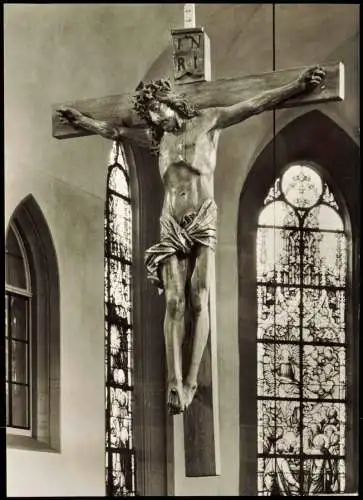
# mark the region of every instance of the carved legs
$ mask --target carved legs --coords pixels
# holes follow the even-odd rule
[[[167,401],[169,412],[175,414],[183,412],[185,408],[182,375],[182,346],[185,333],[184,315],[185,313],[185,286],[187,267],[187,260],[179,260],[176,256],[172,256],[164,264],[162,270],[162,275],[165,293],[166,306],[166,310],[164,322],[164,330],[168,379],[168,392]]]
[[[165,293],[166,309],[164,324],[164,330],[168,376],[168,389],[167,404],[171,414],[181,413],[191,404],[197,389],[197,379],[201,360],[208,340],[209,330],[209,312],[208,307],[211,265],[213,253],[208,247],[201,246],[196,249],[196,257],[190,285],[190,298],[193,336],[191,357],[186,378],[183,385],[182,358],[182,347],[185,334],[185,309],[186,305],[185,288],[189,262],[187,258],[179,259],[174,255],[165,261],[162,270],[162,275]]]
[[[168,398],[167,402],[170,414],[176,414],[184,411],[184,401],[182,377],[182,345],[184,337],[184,304],[183,300],[177,300],[169,297],[167,300],[166,311],[164,323],[164,330],[166,350],[166,355],[168,375]]]

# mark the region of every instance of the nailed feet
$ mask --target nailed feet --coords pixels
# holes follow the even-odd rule
[[[168,398],[167,402],[168,410],[170,414],[175,415],[183,412],[185,407],[184,403],[184,399],[183,388],[182,383],[175,384],[170,384],[168,390]]]
[[[195,384],[191,385],[186,383],[184,385],[180,383],[176,384],[169,384],[168,393],[168,398],[167,402],[168,410],[170,414],[174,415],[182,413],[189,407],[193,400],[195,394],[197,390],[197,385]]]

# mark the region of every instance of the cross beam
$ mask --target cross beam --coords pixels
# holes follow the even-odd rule
[[[175,86],[174,90],[179,93],[185,94],[191,104],[197,105],[201,108],[232,105],[250,98],[262,92],[276,88],[288,83],[298,77],[308,66],[290,69],[251,76],[246,76],[229,79],[221,79],[214,81],[180,85]],[[127,94],[122,94],[111,96],[64,103],[54,105],[52,112],[53,137],[60,139],[93,135],[81,129],[77,130],[60,120],[55,110],[61,106],[69,106],[74,108],[86,115],[99,120],[110,120],[115,125],[144,127],[145,123],[136,115],[132,108],[131,95]],[[279,107],[284,108],[331,101],[340,101],[344,99],[344,66],[342,62],[324,65],[326,72],[325,88],[314,93],[291,99]]]

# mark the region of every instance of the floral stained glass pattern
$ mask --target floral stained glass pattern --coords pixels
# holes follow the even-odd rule
[[[105,217],[105,373],[106,381],[105,396],[106,418],[106,496],[132,496],[136,495],[135,474],[135,456],[133,444],[133,337],[132,314],[132,214],[128,170],[121,147],[114,144],[112,158],[117,160],[110,165],[108,175]]]
[[[346,355],[345,332],[347,245],[343,222],[337,202],[325,181],[309,164],[297,164],[288,167],[270,190],[260,213],[256,245],[257,297],[258,326],[257,332],[258,450],[258,494],[264,496],[300,496],[345,492],[346,375],[345,371]]]

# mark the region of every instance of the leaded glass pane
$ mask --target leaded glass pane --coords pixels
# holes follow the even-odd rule
[[[105,216],[105,366],[106,388],[105,394],[106,408],[106,492],[108,496],[126,496],[135,495],[135,464],[133,444],[133,359],[132,302],[132,214],[127,166],[124,158],[122,146],[117,149],[115,143],[111,155],[118,165],[110,165],[108,180]]]
[[[300,260],[300,235],[299,230],[291,230],[260,227],[257,234],[257,280],[260,282],[266,282],[282,284],[287,283],[299,284],[301,271],[299,266]]]
[[[301,240],[303,247],[303,277],[305,285],[322,286],[344,287],[346,276],[346,239],[345,234],[334,232],[307,231],[302,233]]]
[[[126,320],[129,325],[131,322],[131,273],[130,266],[126,263],[112,259],[109,259],[109,293],[111,298],[108,307],[110,308],[109,315],[110,317],[115,316],[121,320]]]
[[[132,373],[132,367],[129,352],[126,347],[126,349],[122,350],[121,349],[116,352],[111,351],[110,360],[110,371],[111,377],[110,381],[112,380],[114,384],[118,384],[118,385],[127,383],[130,385]]]
[[[291,400],[287,401],[271,400],[267,399],[258,401],[257,416],[258,414],[258,453],[263,454],[294,454],[300,452],[299,426],[300,424],[300,402]]]
[[[114,166],[110,172],[109,181],[109,189],[116,191],[120,195],[127,197],[130,197],[128,181],[124,169],[118,166]]]
[[[135,492],[134,473],[134,455],[129,453],[119,452],[114,451],[111,455],[111,459],[108,463],[107,486],[108,496],[134,496]]]
[[[6,336],[5,338],[5,376],[6,380],[8,380],[9,372],[9,346],[8,348],[9,342],[9,340]]]
[[[311,168],[305,165],[292,165],[283,175],[281,181],[281,190],[288,202],[296,208],[304,209],[312,207],[319,199],[322,193],[323,189],[322,181],[319,175]]]
[[[16,236],[12,228],[13,227],[9,227],[6,239],[5,269],[5,275],[6,283],[15,287],[23,289],[27,289],[26,271],[24,259]]]
[[[344,228],[342,220],[339,214],[332,208],[323,204],[321,204],[316,207],[312,208],[308,213],[305,219],[304,223],[304,227],[309,228],[317,228],[323,230],[343,231]]]
[[[6,380],[6,426],[10,426],[10,406],[9,401],[10,403],[9,392],[9,384]]]
[[[303,396],[306,398],[331,399],[345,399],[345,347],[338,347],[309,345],[305,345],[303,349]]]
[[[300,346],[295,344],[259,343],[258,346],[258,396],[280,397],[293,398],[299,396],[300,384]]]
[[[295,496],[299,495],[300,487],[300,465],[298,459],[289,457],[289,458],[281,456],[275,458],[271,457],[258,460],[258,496]],[[283,448],[283,443],[278,444]]]
[[[12,340],[11,351],[11,382],[16,382],[24,384],[28,383],[28,344],[23,342]]]
[[[346,304],[347,242],[338,206],[327,185],[317,173],[307,165],[290,166],[269,191],[260,215],[256,241],[257,301],[258,322],[257,327],[258,469],[257,475],[258,495],[271,496],[295,496],[345,492],[346,374],[345,318]]]
[[[116,449],[119,448],[127,448],[132,450],[132,420],[130,414],[132,403],[132,396],[131,391],[124,391],[120,389],[111,390],[111,398],[110,421],[110,442],[109,446]]]
[[[282,457],[278,458],[274,458],[258,459],[258,496],[292,496],[297,495],[298,487],[299,472],[298,461],[290,458],[288,459]],[[286,481],[287,473],[281,473],[281,471],[289,471],[290,475],[289,476],[290,482]]]
[[[288,226],[298,227],[299,223],[296,214],[292,208],[286,203],[282,201],[277,201],[272,203],[271,203],[264,207],[260,214],[258,222],[260,226],[266,225],[270,226],[283,227],[290,227]]]
[[[131,219],[131,207],[129,202],[118,196],[111,194],[109,196],[109,222],[108,226],[106,248],[112,257],[128,261],[130,262],[132,258],[132,250]]]
[[[307,288],[303,290],[303,308],[304,312],[303,319],[303,337],[304,341],[313,342],[334,342],[343,343],[345,340],[345,310],[346,302],[345,291],[341,290],[327,289],[316,288],[318,289]]]
[[[322,202],[334,208],[339,211],[339,209],[338,205],[335,200],[334,196],[331,192],[327,184],[325,184],[324,191],[322,198]]]
[[[271,339],[291,341],[299,339],[300,331],[299,327],[300,323],[300,291],[298,288],[261,285],[257,287],[258,323],[258,339]]]
[[[29,390],[28,386],[14,383],[10,384],[11,396],[11,426],[14,427],[24,428],[29,428]]]
[[[320,446],[322,447],[326,455],[322,457],[315,457],[304,460],[304,491],[310,496],[329,493],[335,494],[344,493],[345,489],[345,461],[341,459],[338,460],[330,457],[330,455],[326,453],[326,448],[316,438],[316,452],[320,451]]]
[[[6,403],[8,423],[9,427],[18,427],[26,429],[30,429],[30,405],[29,394],[30,374],[28,318],[29,302],[30,298],[26,297],[15,295],[10,292],[6,294],[6,336],[5,340],[6,372],[7,386],[8,390]]]
[[[122,169],[128,175],[129,171],[128,164],[126,160],[123,146],[115,141],[114,140],[109,156],[109,165],[111,165],[110,169],[111,171],[111,167],[117,166],[117,167]],[[128,192],[129,190],[129,185],[128,187]]]
[[[21,340],[24,341],[28,340],[28,329],[27,320],[28,302],[28,298],[12,295],[10,297],[10,321],[11,335],[13,339]]]
[[[326,447],[331,455],[338,455],[343,456],[345,453],[345,404],[337,402],[303,402],[303,423],[304,433],[303,450],[306,455],[315,454],[316,443],[314,443],[314,439]]]

